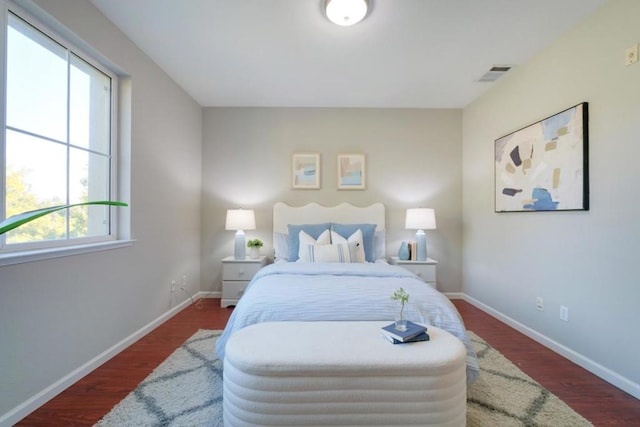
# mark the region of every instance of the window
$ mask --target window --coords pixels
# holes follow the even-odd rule
[[[1,144],[3,152],[1,169],[3,173],[1,219],[23,212],[40,208],[88,201],[115,200],[116,181],[114,123],[117,86],[116,76],[96,60],[74,48],[70,43],[36,23],[10,11],[7,19],[4,52],[6,58],[4,126]],[[83,206],[59,211],[27,224],[0,236],[0,251],[7,252],[83,244],[115,239],[115,209],[104,206]]]

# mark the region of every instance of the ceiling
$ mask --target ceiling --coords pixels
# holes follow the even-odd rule
[[[351,27],[340,27],[327,20],[322,11],[324,0],[90,0],[93,4],[202,106],[375,107],[406,108],[460,108],[467,105],[495,83],[477,82],[492,66],[523,64],[591,13],[607,0],[370,0],[370,11],[363,21]]]

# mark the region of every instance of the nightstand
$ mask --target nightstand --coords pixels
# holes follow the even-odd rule
[[[222,294],[221,306],[226,307],[231,305],[235,306],[243,294],[247,285],[261,268],[267,264],[267,259],[265,255],[255,259],[248,258],[244,259],[235,259],[232,255],[222,260],[223,269]]]
[[[435,289],[437,288],[436,273],[436,267],[438,262],[434,259],[428,258],[424,261],[419,261],[401,260],[397,257],[391,257],[390,264],[400,266],[412,272],[422,279],[426,283],[433,287]]]

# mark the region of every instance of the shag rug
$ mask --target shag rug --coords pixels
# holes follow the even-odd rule
[[[222,331],[200,330],[172,354],[160,365],[121,402],[95,425],[99,427],[128,426],[222,426],[222,362],[215,357],[215,342]],[[473,332],[468,332],[478,356],[481,370],[478,380],[467,390],[467,426],[479,427],[528,426],[571,427],[592,425],[558,398],[525,374],[512,363]]]

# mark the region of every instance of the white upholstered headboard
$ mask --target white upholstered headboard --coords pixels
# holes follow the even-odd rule
[[[297,207],[290,206],[282,202],[276,202],[273,208],[273,233],[288,233],[287,224],[311,224],[327,222],[332,222],[349,224],[358,223],[373,223],[377,225],[376,231],[381,231],[385,230],[385,206],[378,202],[366,207],[358,207],[347,203],[343,203],[336,206],[326,207],[313,202],[303,206]]]

